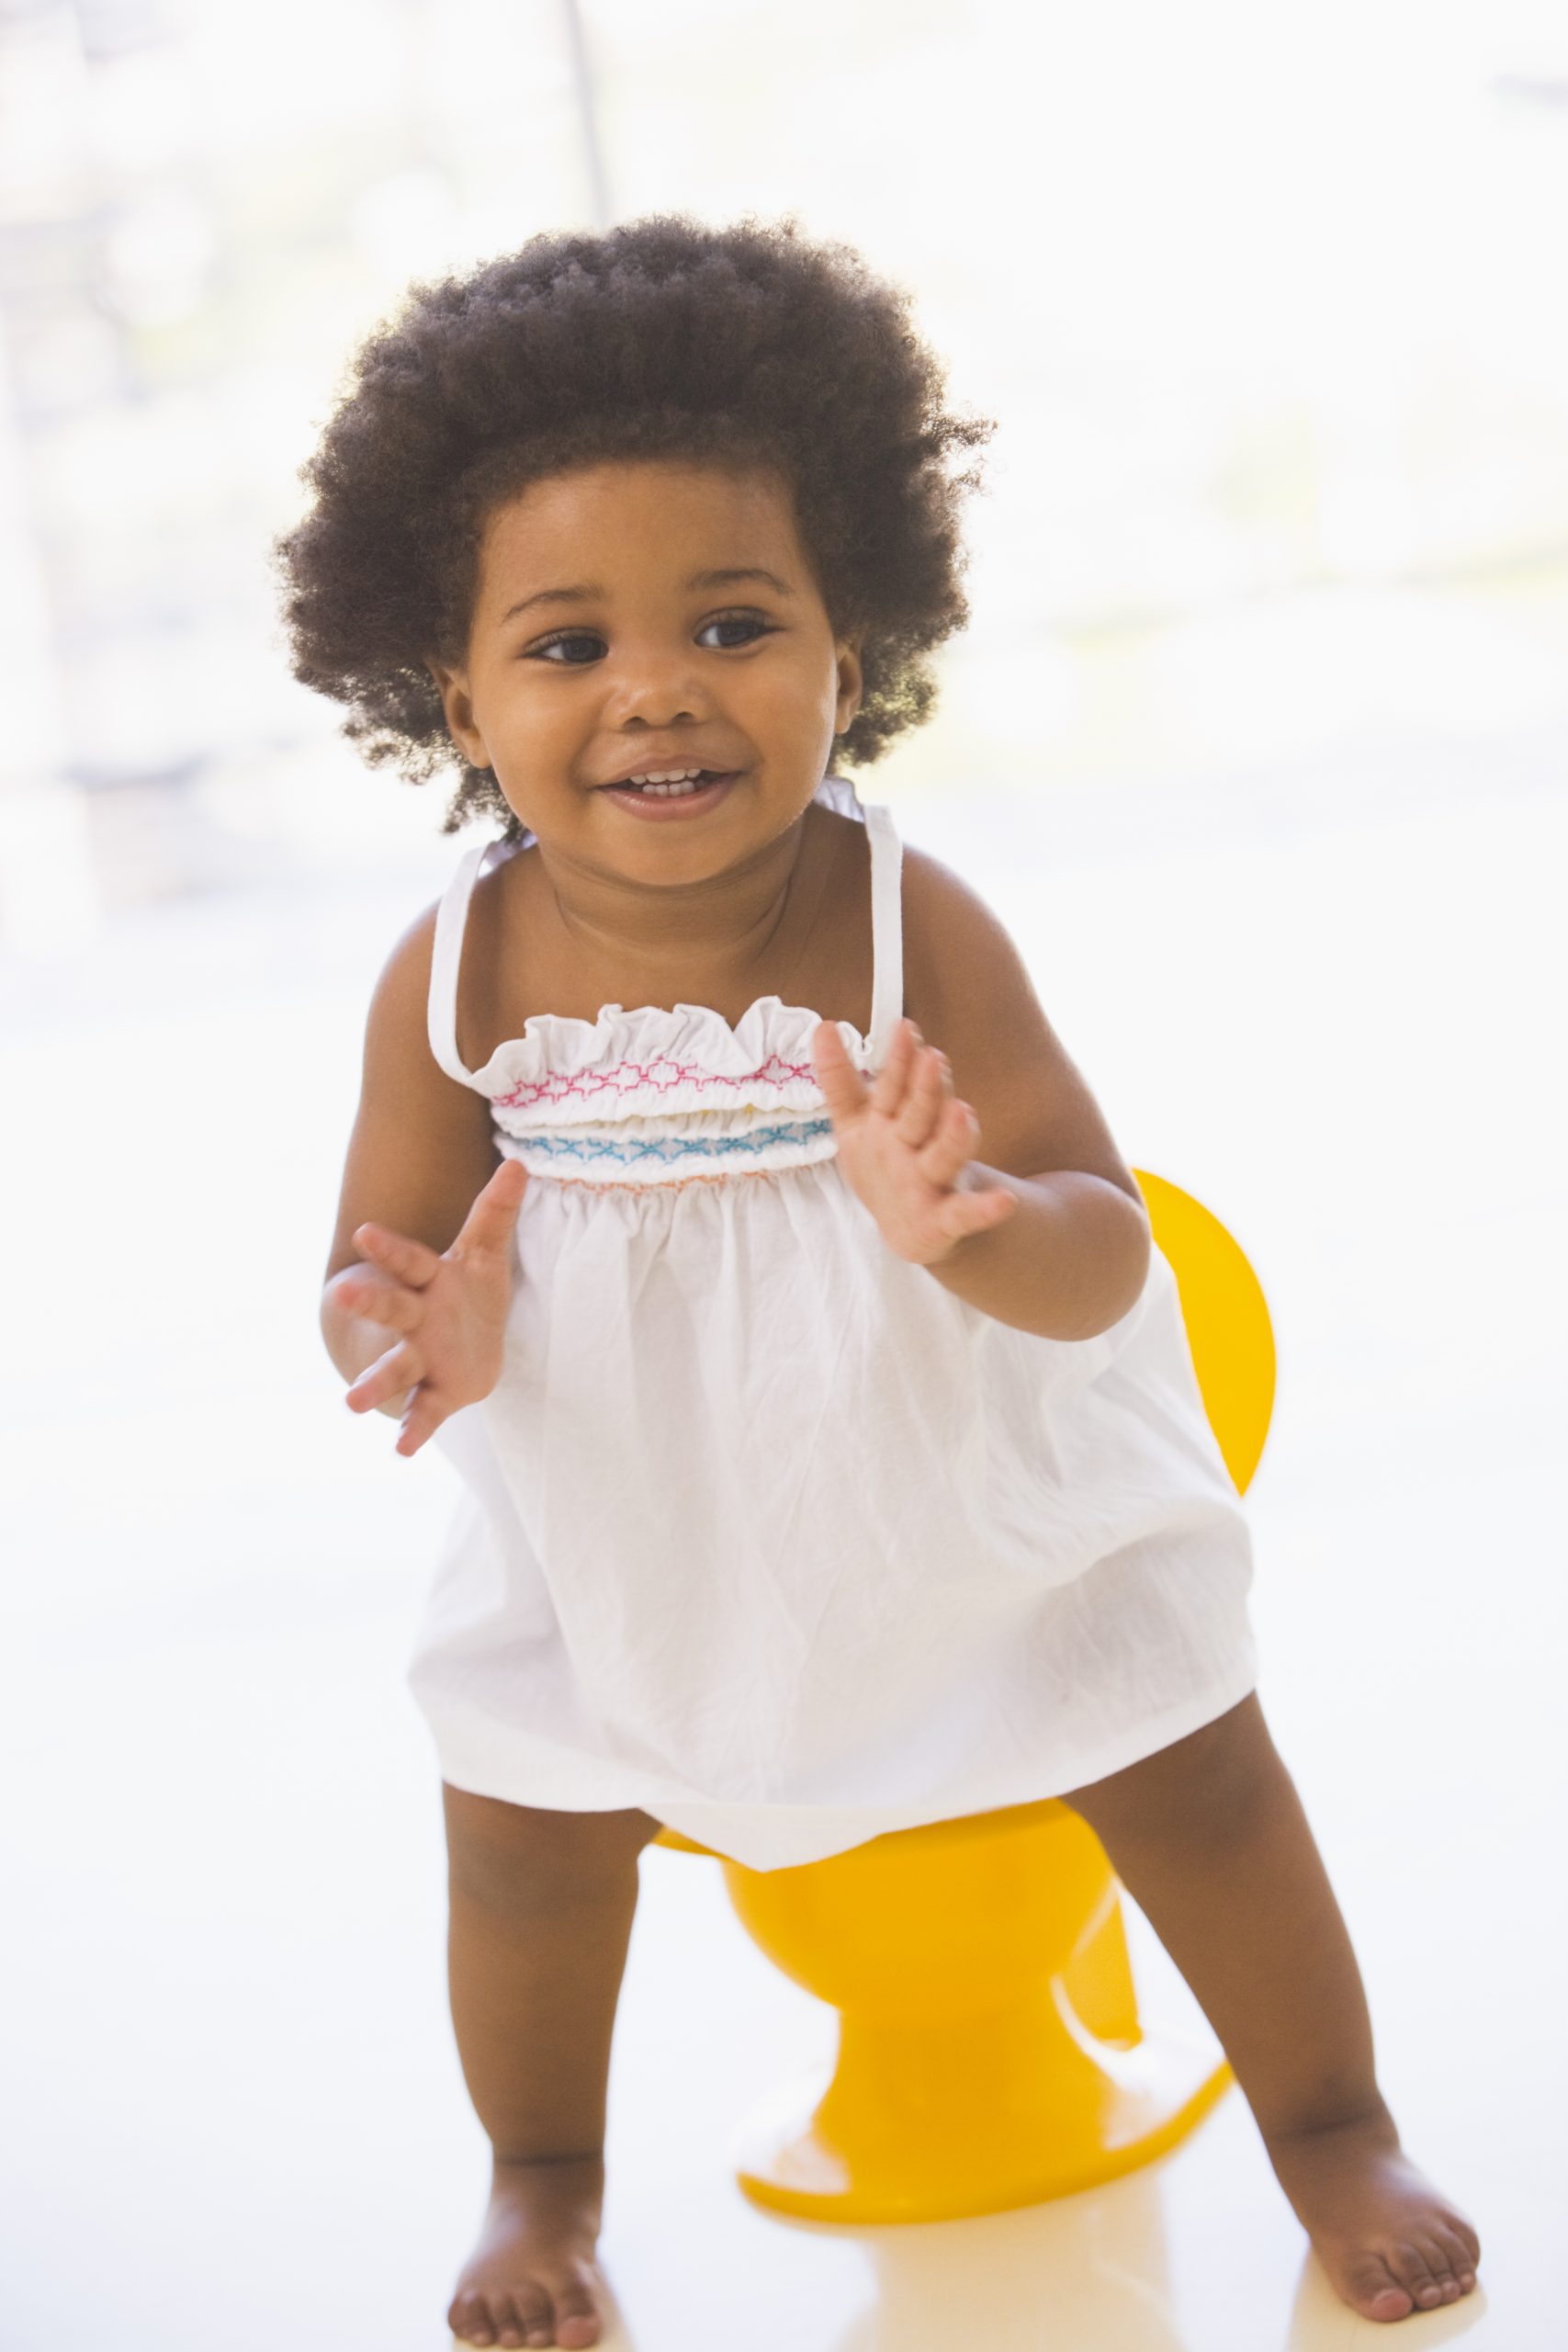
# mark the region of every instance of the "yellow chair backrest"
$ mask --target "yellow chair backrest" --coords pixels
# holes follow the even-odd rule
[[[1276,1356],[1270,1319],[1260,1284],[1246,1255],[1224,1226],[1195,1198],[1162,1178],[1134,1169],[1150,1219],[1154,1239],[1174,1272],[1199,1387],[1211,1426],[1238,1492],[1245,1491],[1257,1468],[1270,1419],[1276,1381]]]

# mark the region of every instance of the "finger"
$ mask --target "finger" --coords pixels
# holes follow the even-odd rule
[[[406,1368],[408,1341],[400,1342],[365,1368],[345,1392],[345,1403],[355,1413],[366,1413],[413,1386],[416,1374]]]
[[[423,1445],[448,1416],[447,1408],[435,1398],[428,1383],[423,1383],[415,1390],[402,1417],[394,1450],[404,1457],[411,1457]]]
[[[519,1159],[505,1158],[475,1198],[454,1245],[468,1252],[490,1250],[504,1251],[509,1245],[527,1183],[527,1170]]]
[[[378,1277],[344,1276],[336,1283],[336,1298],[360,1318],[405,1334],[415,1329],[424,1317],[425,1303],[418,1291]]]
[[[920,1168],[932,1182],[951,1186],[975,1155],[979,1138],[979,1124],[971,1105],[955,1098],[947,1102],[932,1138],[920,1152]]]
[[[352,1238],[367,1259],[412,1287],[423,1288],[433,1279],[441,1263],[439,1254],[415,1239],[370,1221],[355,1228]]]
[[[410,1340],[401,1340],[364,1370],[346,1392],[345,1400],[353,1411],[364,1412],[415,1385],[423,1377],[425,1366],[422,1353]]]
[[[855,1068],[835,1023],[819,1021],[810,1038],[814,1073],[830,1117],[836,1122],[853,1118],[865,1108],[872,1091]]]
[[[945,1057],[937,1048],[922,1048],[918,1057],[908,1091],[895,1124],[897,1136],[913,1149],[919,1149],[936,1134],[951,1089],[951,1076]]]
[[[918,1051],[923,1043],[915,1022],[903,1017],[896,1025],[885,1062],[873,1084],[870,1100],[873,1108],[892,1117],[901,1107]]]

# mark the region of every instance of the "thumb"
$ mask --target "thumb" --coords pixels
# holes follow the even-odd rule
[[[814,1075],[831,1119],[836,1123],[852,1119],[869,1099],[870,1089],[856,1069],[835,1023],[822,1021],[812,1033],[810,1041]]]
[[[470,1249],[496,1250],[504,1247],[514,1227],[528,1180],[528,1172],[519,1159],[506,1157],[476,1197],[456,1240]]]

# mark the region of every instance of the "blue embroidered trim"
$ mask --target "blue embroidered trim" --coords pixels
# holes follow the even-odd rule
[[[712,1138],[667,1136],[635,1140],[628,1145],[608,1138],[581,1138],[539,1135],[513,1138],[524,1149],[554,1157],[632,1163],[649,1159],[670,1161],[691,1156],[711,1159],[737,1153],[755,1153],[773,1142],[802,1141],[832,1132],[830,1116],[809,1121],[776,1124],[739,1136]]]

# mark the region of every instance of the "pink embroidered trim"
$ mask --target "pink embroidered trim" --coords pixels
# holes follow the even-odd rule
[[[574,1095],[587,1100],[604,1093],[618,1093],[645,1086],[665,1092],[685,1084],[700,1088],[743,1086],[757,1081],[779,1086],[798,1078],[816,1082],[811,1066],[789,1064],[775,1053],[754,1070],[739,1074],[705,1072],[699,1064],[680,1062],[661,1055],[644,1064],[626,1060],[601,1070],[588,1069],[572,1075],[550,1071],[539,1081],[523,1082],[491,1100],[498,1108],[521,1109],[541,1100],[560,1101]]]

